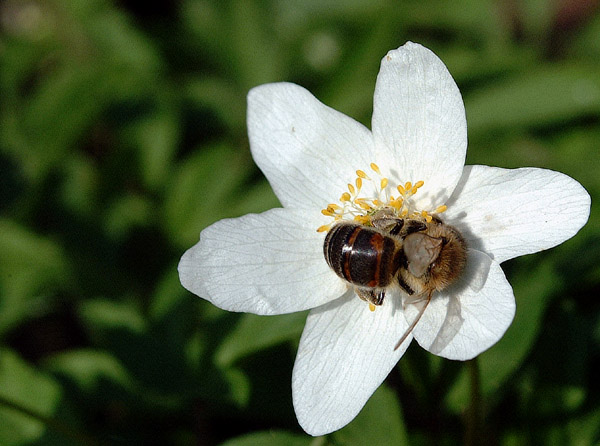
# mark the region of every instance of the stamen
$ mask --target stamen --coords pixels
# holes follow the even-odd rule
[[[324,232],[329,231],[330,227],[331,229],[331,224],[327,225],[323,225],[318,228],[317,227],[317,232]]]
[[[421,180],[414,183],[410,181],[395,186],[399,194],[395,197],[391,194],[389,178],[382,176],[380,167],[375,163],[370,163],[370,169],[378,175],[377,179],[370,178],[364,170],[356,170],[356,177],[353,184],[347,183],[348,191],[341,194],[338,203],[330,203],[320,213],[333,219],[332,224],[320,226],[316,231],[321,232],[329,231],[335,222],[345,220],[350,220],[366,226],[373,226],[373,220],[378,215],[390,216],[390,218],[407,218],[429,223],[433,221],[434,215],[446,211],[447,205],[438,206],[435,211],[423,210],[416,207],[417,202],[412,198],[425,183]],[[361,196],[361,191],[363,184],[363,180],[371,181],[373,192]]]
[[[354,200],[354,203],[361,207],[362,209],[366,210],[370,210],[373,208],[363,200],[366,200],[362,198],[358,198]]]
[[[390,201],[390,205],[394,208],[398,210],[400,210],[401,209],[403,205],[403,201],[401,198],[395,199],[392,197]]]
[[[341,195],[340,200],[342,202],[346,202],[350,200],[351,199],[351,195],[347,192],[345,192]]]
[[[369,308],[371,312],[374,312],[376,308],[374,304],[370,303],[369,304]]]

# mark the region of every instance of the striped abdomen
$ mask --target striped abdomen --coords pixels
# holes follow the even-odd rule
[[[400,247],[396,240],[374,228],[368,227],[353,223],[341,223],[334,226],[328,233],[324,242],[324,255],[328,264],[338,276],[355,285],[374,288],[385,287],[389,285],[399,268],[399,255]]]

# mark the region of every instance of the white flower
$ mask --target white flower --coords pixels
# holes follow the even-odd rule
[[[515,310],[515,298],[499,264],[506,260],[552,247],[574,236],[589,218],[590,197],[580,184],[564,174],[537,168],[507,169],[484,166],[464,166],[467,143],[466,119],[460,92],[443,63],[428,49],[410,42],[383,57],[375,91],[372,130],[324,105],[302,87],[287,83],[268,84],[252,89],[248,97],[248,128],[252,154],[284,207],[261,213],[220,221],[202,231],[199,242],[185,253],[178,267],[183,287],[226,310],[271,315],[311,309],[300,342],[292,378],[293,402],[299,423],[308,434],[319,435],[337,430],[352,420],[402,356],[413,336],[422,347],[445,358],[464,360],[472,358],[496,343],[511,323]],[[366,181],[361,196],[372,201],[381,193],[389,206],[396,184],[420,189],[402,205],[411,213],[444,211],[443,220],[460,230],[469,247],[466,270],[458,284],[436,294],[413,331],[397,351],[393,348],[417,313],[416,305],[404,302],[401,290],[390,289],[382,306],[373,311],[355,294],[353,287],[337,276],[327,264],[323,254],[324,233],[315,229],[332,224],[331,217],[320,213],[323,208],[342,199],[341,207],[330,207],[326,214],[352,218],[353,207],[343,208],[356,186],[351,184],[358,169],[366,169],[375,162],[387,184]]]

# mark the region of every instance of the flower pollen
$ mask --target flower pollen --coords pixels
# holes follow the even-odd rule
[[[337,222],[343,220],[351,220],[366,226],[372,226],[372,218],[384,210],[388,215],[399,218],[407,218],[430,223],[434,215],[442,213],[447,209],[447,205],[440,205],[432,212],[416,209],[413,198],[424,184],[421,180],[413,183],[409,181],[391,188],[388,178],[383,176],[377,164],[371,163],[370,168],[379,178],[373,179],[363,170],[356,170],[357,177],[354,182],[347,185],[348,191],[342,193],[339,200],[341,204],[331,203],[320,213],[334,219],[330,224],[323,225],[318,228],[316,232],[326,232]],[[363,186],[363,180],[372,183],[374,191],[371,196],[360,196]],[[397,196],[391,195],[394,190],[398,192]]]

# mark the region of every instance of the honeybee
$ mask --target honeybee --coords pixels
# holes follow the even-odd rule
[[[429,222],[398,218],[386,212],[371,219],[372,226],[367,226],[354,222],[340,222],[330,229],[324,241],[324,255],[327,263],[337,275],[354,286],[357,296],[375,306],[381,306],[385,298],[386,290],[397,284],[415,302],[426,300],[419,313],[395,347],[396,350],[415,327],[429,303],[434,292],[443,290],[459,278],[465,267],[467,255],[466,242],[458,230],[435,217]]]

